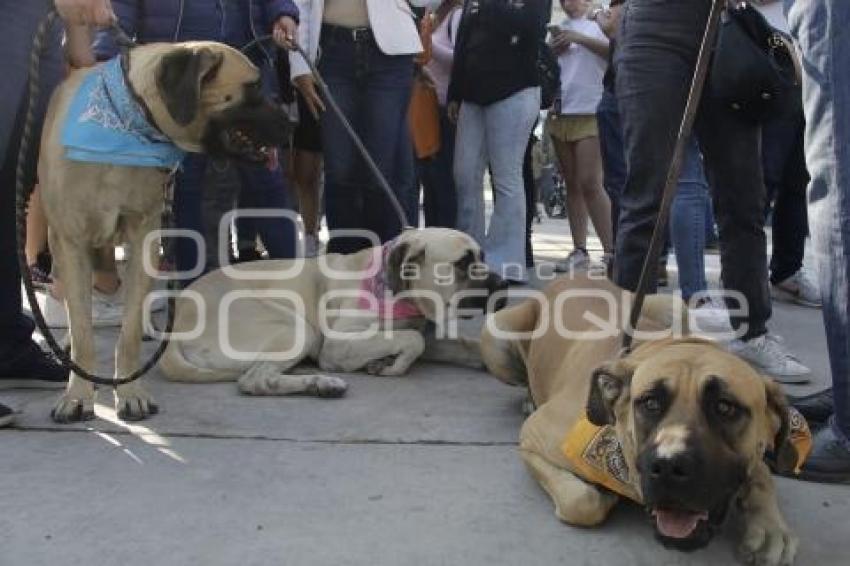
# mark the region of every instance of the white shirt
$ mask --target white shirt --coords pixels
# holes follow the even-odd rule
[[[574,43],[557,57],[561,71],[561,114],[595,114],[598,105],[603,93],[603,79],[607,66],[607,61],[587,48]],[[584,18],[574,19],[567,17],[560,25],[561,29],[574,31],[590,37],[608,42],[607,38],[596,22]]]
[[[785,33],[791,33],[783,10],[783,1],[776,1],[766,5],[751,4],[762,13],[762,14],[773,27]]]

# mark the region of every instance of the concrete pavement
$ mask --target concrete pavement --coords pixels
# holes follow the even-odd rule
[[[506,386],[480,371],[421,364],[406,378],[349,377],[349,396],[340,400],[241,397],[233,384],[195,386],[169,383],[154,373],[146,381],[162,406],[162,413],[136,426],[116,420],[109,391],[102,391],[97,420],[83,425],[55,426],[48,417],[56,392],[0,391],[0,399],[21,411],[16,429],[0,431],[0,566],[83,565],[125,566],[326,565],[412,566],[417,565],[640,565],[729,564],[733,558],[734,524],[707,549],[690,555],[663,549],[652,538],[652,529],[640,508],[622,503],[603,527],[593,530],[574,529],[557,522],[550,501],[525,470],[515,450],[524,391]],[[846,562],[850,547],[850,487],[818,485],[778,479],[782,509],[802,540],[798,565],[836,565]],[[778,305],[773,326],[816,372],[816,384],[797,391],[808,391],[827,381],[826,358],[819,311]],[[536,237],[541,257],[561,256],[563,224],[546,223]],[[115,330],[98,331],[101,364],[110,362]],[[708,263],[716,277],[716,257]]]

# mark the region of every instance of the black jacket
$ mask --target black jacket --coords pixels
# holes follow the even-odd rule
[[[502,100],[523,89],[540,85],[537,64],[539,43],[545,36],[545,26],[549,19],[551,8],[551,0],[465,0],[455,50],[455,55],[448,95],[449,102],[466,101],[481,105],[486,105]]]

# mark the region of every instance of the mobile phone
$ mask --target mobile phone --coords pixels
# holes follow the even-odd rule
[[[547,24],[547,29],[551,34],[555,35],[562,32],[562,28],[558,25],[554,24],[549,24],[548,26]]]

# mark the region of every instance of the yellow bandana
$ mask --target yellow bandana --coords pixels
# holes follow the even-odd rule
[[[562,445],[562,452],[571,464],[576,474],[584,480],[604,487],[633,501],[640,502],[640,498],[631,483],[630,473],[615,428],[609,425],[600,427],[589,422],[586,418],[581,418],[568,433]],[[800,469],[811,451],[812,443],[812,434],[804,417],[795,408],[789,408],[790,442],[796,453],[796,465],[794,473],[799,475]]]

